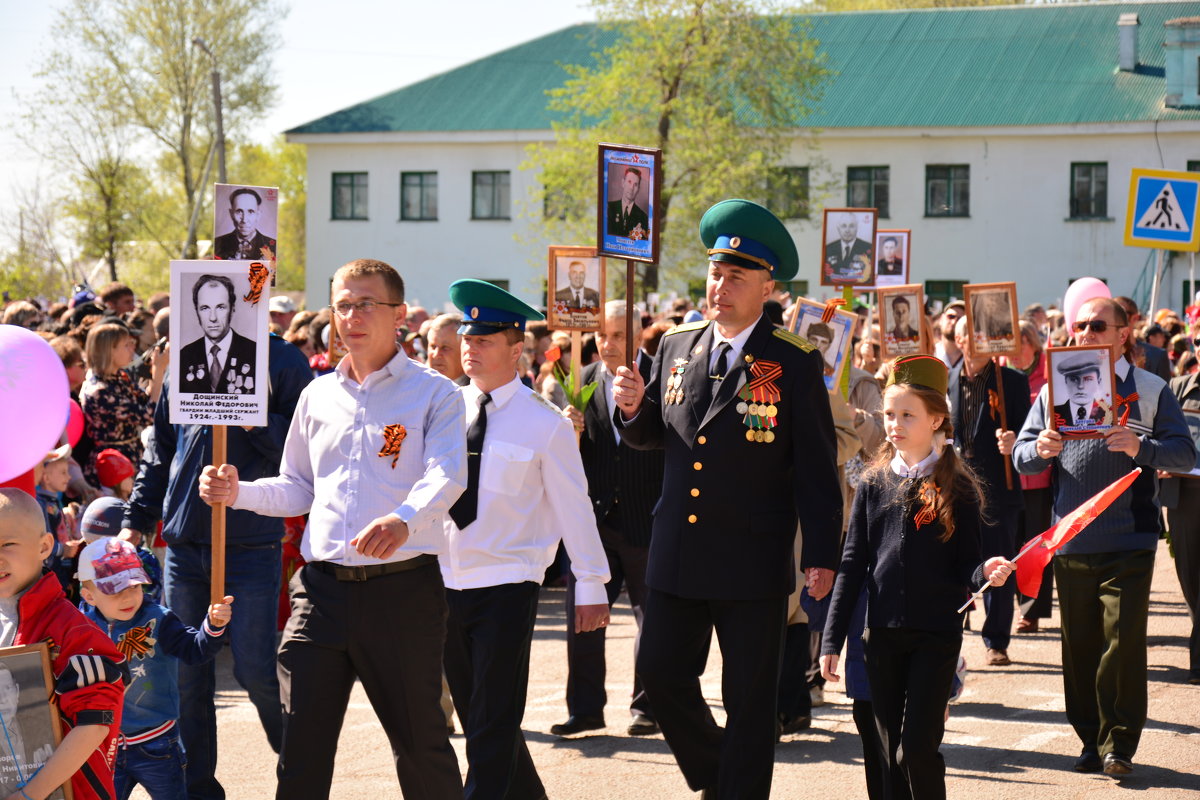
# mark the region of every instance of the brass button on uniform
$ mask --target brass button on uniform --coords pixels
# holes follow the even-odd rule
[[[705,436],[701,435],[702,436],[699,436],[697,440],[698,444],[702,445],[706,444],[707,440]]]
[[[700,490],[697,488],[692,488],[690,492],[691,496],[694,497],[698,497],[700,494]]]
[[[693,524],[697,522],[697,516],[694,514],[688,516],[688,522]]]
[[[694,462],[693,466],[694,470],[699,471],[701,470],[703,466],[701,462],[697,461],[698,462]]]

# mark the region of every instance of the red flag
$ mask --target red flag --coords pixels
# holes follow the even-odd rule
[[[1036,597],[1039,593],[1043,571],[1056,551],[1084,529],[1130,486],[1141,472],[1141,468],[1136,468],[1090,498],[1048,530],[1028,541],[1014,560],[1018,567],[1016,578],[1019,591],[1027,597]]]

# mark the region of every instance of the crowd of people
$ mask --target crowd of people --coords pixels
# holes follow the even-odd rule
[[[984,664],[1001,668],[1021,660],[1019,638],[1046,623],[1058,587],[1067,718],[1082,743],[1076,770],[1128,775],[1146,719],[1146,619],[1157,540],[1168,531],[1192,623],[1189,682],[1200,683],[1200,494],[1195,485],[1196,451],[1185,415],[1200,413],[1200,307],[1143,315],[1131,298],[1089,298],[1074,315],[1035,303],[1020,320],[1020,353],[1002,360],[973,354],[963,302],[930,303],[923,314],[933,351],[882,362],[880,321],[863,297],[848,354],[848,391],[826,385],[826,353],[790,332],[798,306],[774,285],[793,276],[799,261],[783,224],[757,205],[729,200],[705,214],[707,296],[640,313],[627,343],[623,299],[605,304],[601,331],[579,337],[549,329],[540,312],[493,285],[467,279],[447,288],[457,312],[434,314],[405,303],[403,278],[386,263],[361,258],[336,271],[328,307],[300,311],[287,295],[270,298],[268,426],[229,429],[227,463],[214,465],[211,428],[170,424],[171,298],[112,283],[96,293],[81,285],[67,303],[7,302],[0,321],[38,331],[60,357],[83,424],[34,467],[35,497],[0,488],[0,532],[19,544],[0,583],[0,646],[55,638],[58,703],[70,732],[55,753],[6,790],[13,797],[40,798],[69,780],[77,797],[127,797],[137,783],[156,798],[219,798],[214,656],[228,641],[235,670],[278,757],[278,797],[328,797],[340,724],[354,679],[361,681],[387,735],[405,797],[540,798],[546,794],[521,732],[540,586],[566,585],[566,717],[550,731],[563,737],[606,727],[605,628],[624,588],[637,625],[635,684],[621,689],[630,736],[664,735],[690,788],[710,798],[768,797],[776,740],[809,727],[827,681],[844,681],[861,741],[869,797],[945,797],[945,765],[939,750],[948,704],[964,681],[963,626],[981,625]],[[1096,439],[1064,439],[1048,421],[1049,349],[1073,344],[1111,347],[1122,418]],[[1021,596],[1010,579],[1018,547],[1136,465],[1144,469],[1131,488],[1047,566],[1037,597]],[[725,726],[716,725],[698,686],[714,632],[723,651]],[[212,503],[227,506],[226,598],[210,603]],[[456,712],[467,746],[466,788],[450,740]],[[596,392],[580,403],[569,379],[573,359]],[[980,608],[965,616],[954,609],[987,584]]]

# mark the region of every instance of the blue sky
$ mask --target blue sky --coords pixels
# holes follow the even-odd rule
[[[492,0],[408,0],[387,4],[372,0],[290,0],[290,12],[283,24],[282,45],[274,60],[281,99],[261,127],[264,140],[306,121],[544,34],[593,17],[584,0],[519,0],[515,3],[499,3]],[[30,94],[36,87],[36,66],[52,44],[48,34],[62,0],[36,3],[0,0],[0,224],[14,213],[16,192],[36,181],[43,165],[18,142],[13,130],[19,110],[14,93]]]

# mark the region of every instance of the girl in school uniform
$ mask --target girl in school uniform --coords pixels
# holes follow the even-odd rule
[[[826,680],[836,682],[839,657],[862,586],[867,590],[866,629],[862,637],[873,712],[886,760],[885,798],[945,799],[945,765],[939,749],[962,638],[963,618],[957,610],[984,581],[1001,586],[1015,566],[1000,556],[981,563],[980,517],[983,494],[973,473],[958,458],[948,440],[952,433],[946,396],[948,372],[941,360],[925,354],[896,358],[884,392],[884,428],[891,446],[865,472],[856,497],[823,639],[821,663]]]

